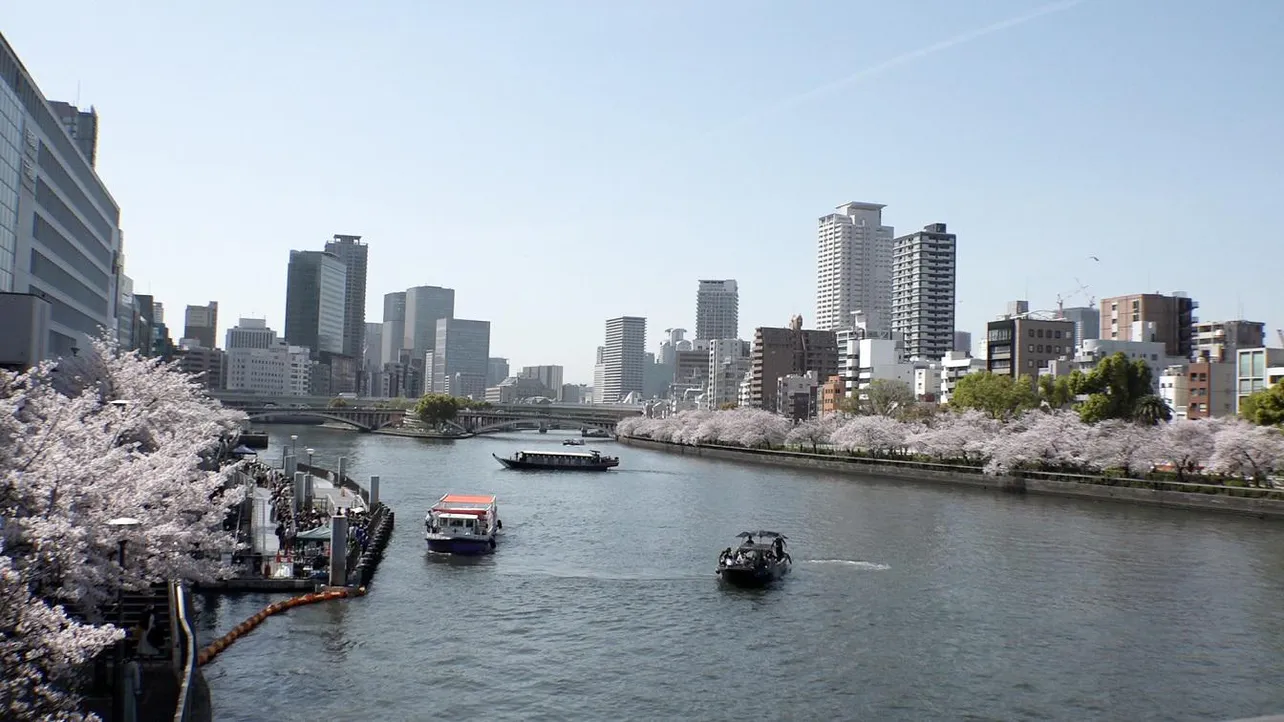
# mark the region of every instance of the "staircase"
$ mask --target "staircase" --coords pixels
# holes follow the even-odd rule
[[[152,606],[156,615],[155,625],[159,630],[161,643],[157,646],[163,656],[169,657],[168,647],[171,637],[171,614],[168,588],[165,583],[153,585],[150,591],[125,593],[121,599],[124,611],[124,624],[128,634],[127,643],[127,655],[132,656],[136,650],[135,630],[142,618],[144,612],[148,605]],[[104,621],[116,625],[120,618],[117,603],[113,600],[104,610]]]

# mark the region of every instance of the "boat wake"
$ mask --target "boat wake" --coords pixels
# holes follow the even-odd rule
[[[889,565],[867,561],[855,560],[827,559],[821,560],[806,560],[806,563],[813,564],[824,564],[845,565],[867,570],[878,571],[882,571],[890,569]]]

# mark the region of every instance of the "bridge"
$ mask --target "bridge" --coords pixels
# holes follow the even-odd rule
[[[460,410],[451,426],[463,432],[475,434],[485,434],[527,428],[555,427],[592,428],[614,433],[616,423],[624,418],[641,415],[642,409],[635,407],[618,408],[579,404],[560,404],[530,405],[517,404]],[[361,406],[333,406],[310,407],[297,403],[289,406],[240,406],[250,421],[269,421],[286,418],[307,418],[346,424],[361,432],[369,432],[401,425],[408,412],[403,409]]]
[[[249,421],[269,421],[279,418],[297,418],[302,417],[346,424],[363,433],[400,425],[407,411],[401,409],[348,407],[296,408],[262,407],[245,407],[241,409],[247,414]]]

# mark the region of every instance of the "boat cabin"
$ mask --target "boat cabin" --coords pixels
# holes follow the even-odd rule
[[[515,457],[518,462],[536,462],[554,464],[563,466],[590,465],[600,464],[603,460],[601,453],[596,450],[585,452],[518,451]]]
[[[486,536],[493,533],[497,518],[496,497],[491,495],[472,495],[446,494],[429,511],[424,522],[428,533],[446,534],[452,536]]]

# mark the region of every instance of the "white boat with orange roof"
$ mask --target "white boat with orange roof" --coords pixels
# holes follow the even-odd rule
[[[495,495],[448,494],[442,496],[426,515],[425,524],[425,538],[429,551],[465,555],[487,554],[494,551],[498,532],[503,528],[498,515]]]

